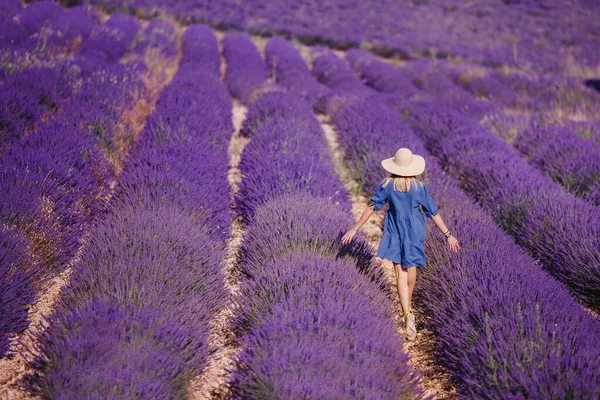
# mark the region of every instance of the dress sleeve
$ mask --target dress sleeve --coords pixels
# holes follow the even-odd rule
[[[385,180],[380,183],[380,184],[377,190],[370,200],[369,205],[370,206],[374,205],[375,206],[374,210],[376,211],[381,209],[385,204],[387,200],[387,194],[385,188],[382,186],[385,181]]]
[[[422,197],[421,202],[422,207],[425,214],[428,218],[432,218],[434,216],[438,214],[438,209],[436,204],[430,195],[427,187],[424,183],[423,188],[424,188]]]

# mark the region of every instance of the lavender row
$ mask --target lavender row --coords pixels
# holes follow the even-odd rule
[[[251,219],[255,210],[261,204],[285,193],[308,193],[315,197],[324,197],[348,212],[351,208],[349,198],[331,165],[327,148],[320,125],[313,115],[311,110],[300,99],[283,92],[271,92],[265,94],[258,99],[250,109],[243,131],[253,139],[245,149],[245,155],[241,160],[239,167],[245,176],[239,185],[239,190],[236,202],[238,213],[246,219]]]
[[[231,103],[222,103],[219,91],[212,92],[220,82],[203,67],[188,66],[180,71],[162,93],[133,151],[133,159],[125,168],[109,214],[105,216],[95,230],[93,238],[83,252],[81,261],[64,290],[50,329],[39,338],[44,353],[33,362],[39,373],[29,377],[28,385],[34,393],[42,392],[61,397],[144,398],[168,399],[184,397],[190,380],[205,367],[210,348],[207,342],[209,323],[226,298],[220,264],[224,255],[224,241],[212,231],[215,215],[227,214],[230,202],[215,198],[214,187],[228,187],[227,174],[226,140],[233,130],[231,122]],[[229,117],[229,126],[213,127],[217,112]],[[183,105],[189,108],[187,114],[173,119],[173,107]],[[183,41],[194,40],[194,35],[187,35]],[[224,137],[216,141],[217,133]]]
[[[379,176],[378,182],[384,174],[377,160],[387,157],[397,146],[405,146],[427,158],[427,184],[442,213],[463,245],[459,255],[450,255],[443,241],[438,238],[429,238],[426,243],[429,265],[421,271],[415,301],[426,325],[436,334],[436,355],[452,374],[457,383],[460,397],[510,398],[535,396],[593,398],[599,389],[597,371],[599,350],[594,346],[600,334],[600,323],[578,306],[564,287],[542,271],[530,257],[505,234],[483,210],[472,202],[464,192],[458,189],[458,182],[443,172],[436,160],[429,155],[422,142],[399,116],[387,107],[383,99],[354,99],[351,93],[347,98],[342,95],[332,101],[328,111],[337,128],[346,161],[355,176]],[[366,193],[372,193],[375,186],[367,186]],[[586,376],[581,381],[575,376]],[[322,71],[328,71],[321,63]]]
[[[512,89],[522,97],[530,109],[546,112],[557,109],[567,114],[591,116],[595,119],[600,118],[598,111],[600,104],[600,93],[586,86],[583,79],[577,77],[554,75],[556,74],[512,73],[505,74],[497,71],[490,75]]]
[[[312,106],[316,106],[319,102],[328,92],[326,87],[316,82],[312,78],[309,70],[302,58],[291,42],[279,37],[273,37],[267,43],[265,50],[266,63],[270,74],[274,79],[276,83],[284,87],[291,92],[302,98]]]
[[[10,144],[20,139],[26,131],[32,130],[37,122],[41,120],[43,116],[56,110],[72,95],[75,88],[73,84],[77,82],[79,77],[77,67],[69,63],[62,63],[54,67],[35,67],[16,72],[8,76],[2,87],[0,95],[0,148],[5,148]]]
[[[455,176],[461,176],[461,186],[473,195],[504,229],[535,257],[540,259],[545,268],[559,280],[569,285],[576,295],[592,308],[600,307],[600,244],[599,240],[600,215],[595,207],[585,201],[573,197],[529,164],[504,141],[462,113],[451,109],[445,104],[410,102],[396,102],[395,107],[406,117],[417,134],[422,137],[431,152],[440,156],[443,164]]]
[[[2,252],[25,252],[34,259],[22,271],[18,266],[10,267],[10,274],[5,277],[8,297],[3,298],[3,321],[19,321],[13,328],[2,332],[2,347],[5,352],[9,334],[22,331],[27,323],[27,312],[30,302],[18,302],[17,298],[31,292],[37,293],[42,291],[47,280],[65,268],[79,246],[84,232],[101,208],[111,180],[109,162],[93,129],[100,124],[109,133],[118,125],[121,116],[132,100],[131,94],[143,86],[138,69],[126,65],[110,66],[103,65],[98,71],[85,81],[73,100],[55,119],[47,121],[35,132],[22,141],[13,145],[1,158],[0,185],[4,194],[0,203],[0,215],[2,224],[8,235],[22,235],[27,244],[18,248],[8,245]],[[28,279],[21,279],[24,273]],[[106,84],[109,76],[111,84]]]
[[[266,66],[258,50],[249,37],[244,34],[239,32],[231,31],[226,34],[222,41],[223,49],[223,56],[226,62],[226,69],[224,81],[231,95],[239,99],[241,103],[248,104],[253,96],[255,96],[255,91],[267,82],[268,74]]]
[[[571,73],[579,71],[578,66],[594,67],[599,64],[596,50],[595,23],[600,12],[597,3],[588,0],[577,10],[567,3],[499,2],[492,4],[480,1],[466,6],[461,1],[429,2],[398,2],[383,0],[375,4],[356,1],[330,1],[325,4],[307,0],[290,3],[278,1],[264,1],[258,6],[239,0],[226,0],[217,4],[207,0],[193,0],[184,2],[149,0],[96,0],[92,1],[110,10],[128,8],[130,12],[143,15],[172,14],[185,22],[203,21],[221,29],[233,28],[267,36],[282,35],[294,38],[308,44],[324,44],[343,49],[354,47],[366,48],[384,56],[450,58],[500,66],[505,65],[521,66],[530,69]]]
[[[248,231],[240,252],[240,270],[243,277],[238,310],[234,325],[243,349],[237,360],[238,367],[231,380],[232,398],[314,397],[319,398],[381,398],[418,397],[420,392],[416,385],[419,378],[407,364],[408,358],[401,345],[401,339],[396,331],[391,304],[381,289],[387,289],[381,270],[373,261],[371,250],[363,237],[347,247],[340,244],[341,235],[352,225],[347,195],[336,176],[326,151],[327,146],[320,127],[308,104],[296,96],[282,92],[271,92],[262,95],[250,108],[243,130],[252,138],[245,150],[239,167],[244,176],[236,200],[237,208],[247,213]]]
[[[9,47],[6,51],[14,54],[4,54],[1,76],[6,75],[0,99],[0,144],[4,147],[22,136],[24,132],[30,131],[39,120],[44,116],[54,112],[72,95],[78,85],[80,72],[78,66],[70,60],[58,60],[47,63],[40,62],[44,57],[43,53],[66,53],[68,49],[65,43],[55,43],[50,39],[55,38],[66,41],[70,34],[75,32],[68,27],[73,18],[89,23],[90,31],[98,19],[97,12],[90,8],[82,6],[75,9],[62,12],[52,20],[49,28],[43,34],[51,37],[31,37],[33,43],[30,47],[27,42],[22,45]]]
[[[200,65],[205,68],[217,77],[221,76],[221,58],[216,37],[212,31],[208,26],[200,24],[195,24],[188,27],[184,33],[182,44],[183,55],[180,61],[180,68],[186,66],[191,65],[194,69]]]
[[[361,50],[351,50],[346,53],[346,57],[357,74],[369,85],[381,92],[401,94],[413,99],[442,101],[453,108],[467,113],[477,119],[496,117],[501,111],[500,107],[504,106],[521,111],[525,110],[531,113],[541,113],[545,116],[582,115],[590,119],[596,119],[600,116],[597,111],[600,104],[600,95],[584,85],[583,79],[549,74],[514,72],[503,72],[464,62],[458,64],[449,61],[424,59],[406,62],[398,68],[388,63],[384,63],[371,53]]]
[[[556,114],[577,115],[595,119],[600,117],[597,110],[600,105],[600,94],[585,85],[584,79],[578,77],[530,72],[494,70],[466,63],[458,64],[442,61],[435,63],[425,63],[424,67],[450,78],[453,82],[479,97],[496,102],[514,109],[525,110],[552,115]]]
[[[346,52],[346,59],[350,64],[354,70],[365,83],[376,90],[386,93],[398,93],[410,98],[422,92],[416,87],[409,78],[392,65],[387,63],[378,62],[378,58],[371,53],[364,50],[357,49],[353,49]]]
[[[382,178],[380,160],[389,157],[390,148],[399,147],[394,140],[385,135],[380,134],[374,125],[375,121],[364,118],[357,122],[356,129],[364,133],[364,139],[357,141],[355,147],[349,147],[345,149],[344,158],[347,164],[356,166],[352,170],[354,180],[358,182],[360,189],[373,194]],[[329,115],[335,112],[337,106],[344,107],[344,103],[351,99],[365,99],[366,102],[382,100],[384,96],[379,96],[376,91],[364,85],[349,67],[347,63],[339,58],[329,50],[312,53],[313,63],[312,73],[318,81],[330,87],[335,94],[328,100],[325,110]],[[399,124],[397,128],[400,131],[411,129],[404,124]],[[368,151],[373,156],[365,157],[364,153]],[[380,152],[373,155],[372,152]]]
[[[106,63],[113,63],[121,59],[130,48],[137,35],[140,26],[138,21],[130,15],[123,13],[115,13],[96,31],[92,34],[86,42],[82,44],[78,56],[76,60],[84,72],[90,70],[94,71],[94,65]]]
[[[40,32],[45,25],[50,23],[54,18],[60,14],[63,10],[59,3],[48,1],[40,1],[29,5],[26,7],[22,8],[20,2],[7,2],[5,11],[11,14],[3,14],[3,21],[6,25],[0,34],[0,47],[1,49],[19,44],[24,41],[37,32]]]
[[[9,354],[9,335],[26,329],[28,325],[26,310],[35,298],[35,290],[31,282],[37,272],[36,260],[31,256],[27,250],[30,243],[24,235],[6,230],[0,230],[0,286],[3,290],[0,294],[0,306],[3,312],[0,318],[0,358],[4,357]]]
[[[523,130],[515,139],[514,144],[521,153],[527,156],[529,163],[537,167],[545,174],[563,186],[567,190],[577,196],[584,198],[597,206],[600,205],[600,146],[594,144],[585,139],[580,137],[569,129],[553,126],[544,128],[532,126]]]
[[[123,174],[121,196],[133,204],[152,202],[163,202],[189,212],[195,222],[207,226],[212,235],[223,241],[228,237],[230,230],[230,219],[229,210],[230,196],[229,185],[214,182],[227,182],[228,160],[228,143],[232,131],[231,100],[224,87],[219,80],[202,66],[181,69],[168,89],[163,92],[155,113],[148,117],[147,128],[140,139],[136,159]]]
[[[380,92],[380,97],[385,94],[386,102],[390,104],[404,104],[408,99],[430,101],[435,98],[439,102],[461,111],[481,118],[495,116],[499,113],[497,107],[493,102],[486,100],[481,100],[459,86],[440,71],[447,71],[442,67],[450,63],[441,61],[431,62],[425,59],[409,62],[402,68],[396,68],[390,64],[382,62],[372,54],[361,50],[350,50],[346,56],[354,71],[366,84]]]
[[[98,11],[89,6],[83,5],[68,9],[57,8],[58,13],[50,13],[45,16],[48,20],[38,25],[35,32],[24,39],[13,41],[2,50],[2,74],[10,73],[13,69],[21,69],[27,67],[51,63],[68,58],[79,49],[82,41],[86,41],[89,37],[100,25],[100,15]],[[35,3],[23,10],[24,14],[31,9],[41,10],[46,2]],[[22,22],[21,15],[16,15],[7,25],[18,25]],[[18,27],[13,26],[9,33],[19,33]],[[49,3],[51,9],[55,10],[57,3]]]

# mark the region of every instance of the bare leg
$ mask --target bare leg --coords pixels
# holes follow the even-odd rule
[[[408,300],[409,310],[413,311],[412,310],[412,296],[416,281],[416,272],[417,268],[413,266],[406,269],[409,272],[407,273],[408,277],[407,283],[408,285]]]
[[[409,313],[409,283],[408,285],[409,277],[409,272],[400,265],[401,264],[394,263],[395,272],[396,272],[398,292],[401,305],[405,316]]]

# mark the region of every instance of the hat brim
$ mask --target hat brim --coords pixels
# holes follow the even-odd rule
[[[387,171],[393,174],[401,176],[414,176],[422,174],[425,168],[425,159],[421,156],[412,154],[413,159],[411,164],[406,166],[398,166],[394,161],[394,157],[386,159],[381,162],[382,167]]]

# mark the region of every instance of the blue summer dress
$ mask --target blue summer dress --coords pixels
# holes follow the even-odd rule
[[[426,234],[426,225],[421,209],[428,218],[437,215],[438,211],[436,204],[430,196],[426,184],[412,184],[408,192],[402,192],[395,189],[393,179],[384,187],[385,179],[370,200],[369,206],[374,205],[375,210],[381,209],[387,201],[389,208],[384,217],[384,232],[376,256],[402,265],[403,268],[426,265],[426,258],[424,250],[424,242]]]

